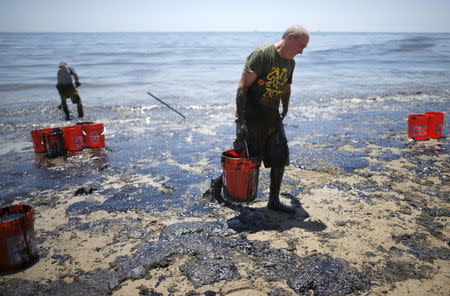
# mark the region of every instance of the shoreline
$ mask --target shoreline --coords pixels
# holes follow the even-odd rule
[[[88,209],[90,205],[102,203],[108,200],[107,194],[102,194],[102,188],[89,194],[73,195],[78,187],[70,186],[62,191],[50,190],[32,192],[30,197],[19,202],[32,205],[36,214],[35,227],[41,260],[24,271],[0,276],[0,282],[11,295],[18,295],[31,287],[46,295],[61,295],[84,286],[84,291],[91,295],[151,295],[204,295],[212,291],[220,295],[293,295],[314,290],[314,295],[353,294],[366,295],[447,295],[450,280],[447,276],[450,270],[450,251],[448,243],[450,219],[449,200],[449,154],[419,153],[424,149],[431,149],[446,140],[433,140],[425,142],[416,142],[398,151],[403,157],[383,163],[383,170],[358,169],[349,174],[332,166],[314,170],[288,167],[282,189],[282,202],[293,201],[299,212],[294,217],[265,209],[267,194],[267,176],[261,176],[262,195],[249,205],[239,204],[228,207],[209,200],[207,194],[196,202],[210,205],[213,210],[206,215],[187,216],[170,209],[154,215],[138,210],[123,212]],[[308,285],[306,278],[299,278],[298,270],[309,270],[311,262],[319,266],[338,266],[339,272],[327,274],[338,283],[328,291]],[[145,178],[127,178],[113,173],[112,178],[105,178],[102,187],[107,188],[113,186],[114,190],[153,181]],[[374,145],[373,153],[367,156],[370,162],[380,162],[376,157],[391,148]],[[105,280],[109,285],[93,285],[93,280]],[[356,279],[355,291],[344,289]],[[321,278],[322,287],[332,287],[326,279]],[[180,243],[190,246],[196,251],[185,250]],[[178,227],[185,230],[171,232],[167,229]],[[72,206],[83,202],[86,208]],[[206,182],[198,185],[206,191]],[[204,241],[204,246],[198,245],[197,241]],[[199,270],[199,274],[192,274],[192,270]],[[355,149],[343,146],[344,150]],[[208,165],[200,162],[199,167]],[[170,252],[164,253],[166,247]]]
[[[255,201],[249,204],[217,203],[208,193],[210,178],[218,175],[220,168],[219,155],[224,148],[229,147],[234,129],[232,104],[189,109],[189,121],[178,121],[171,112],[163,113],[144,106],[116,108],[95,111],[83,120],[104,122],[107,132],[105,149],[86,149],[63,158],[50,159],[34,154],[28,131],[48,122],[53,126],[71,124],[75,122],[53,122],[58,115],[56,108],[51,108],[43,122],[41,111],[23,109],[8,113],[8,122],[0,128],[6,140],[0,147],[4,177],[2,206],[25,203],[33,207],[35,214],[35,230],[40,260],[29,268],[0,276],[0,295],[192,295],[400,295],[448,295],[450,264],[449,232],[450,220],[450,147],[448,137],[415,142],[407,139],[405,114],[433,110],[446,110],[448,99],[419,94],[365,101],[352,99],[341,102],[331,101],[311,107],[293,105],[285,123],[292,164],[287,167],[281,190],[281,200],[298,208],[297,215],[291,216],[266,209],[269,187],[268,169],[261,168],[258,195]],[[444,135],[449,132],[449,120],[444,125]]]
[[[221,154],[232,147],[235,134],[235,95],[245,59],[254,48],[279,39],[279,33],[240,33],[148,34],[136,40],[136,34],[29,34],[2,34],[2,83],[0,87],[0,207],[26,203],[34,208],[34,225],[39,261],[25,269],[0,274],[0,296],[105,295],[229,296],[286,295],[330,296],[343,295],[373,296],[450,295],[450,119],[449,59],[450,33],[435,34],[383,33],[319,33],[303,55],[298,57],[293,75],[289,112],[283,120],[289,148],[290,164],[286,169],[280,192],[282,201],[298,208],[294,216],[267,209],[270,181],[270,170],[261,167],[256,201],[246,205],[211,199],[210,180],[221,173]],[[52,159],[34,152],[30,130],[69,126],[88,121],[103,123],[105,130],[106,148],[85,149]],[[65,121],[55,83],[58,61],[67,61],[77,69],[82,84],[79,89],[85,116]],[[408,115],[429,112],[445,112],[444,138],[418,142],[408,139]],[[184,115],[177,114],[150,96],[149,91]],[[76,106],[68,102],[71,115],[77,115]]]

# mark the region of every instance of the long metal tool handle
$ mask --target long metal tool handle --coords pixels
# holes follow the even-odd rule
[[[185,119],[186,119],[185,116],[163,101],[155,96],[149,92],[146,93],[148,94],[169,108],[181,116]]]
[[[245,138],[244,137],[244,141],[246,149],[247,158],[251,158],[249,156],[249,152],[247,142]]]

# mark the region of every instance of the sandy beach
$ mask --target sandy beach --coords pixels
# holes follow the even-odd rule
[[[450,295],[450,122],[449,117],[450,33],[407,33],[311,32],[311,42],[303,55],[297,56],[288,115],[283,120],[290,153],[290,164],[286,169],[281,188],[281,200],[298,208],[294,216],[266,209],[269,192],[269,169],[261,168],[257,198],[247,205],[212,199],[209,181],[221,174],[220,154],[231,148],[235,134],[236,91],[246,57],[257,47],[280,39],[280,32],[155,32],[129,33],[0,33],[0,176],[0,208],[21,204],[31,205],[35,214],[34,229],[39,260],[27,268],[0,274],[0,296],[152,295],[196,296],[286,295],[329,296],[343,295],[384,296]],[[78,121],[104,123],[106,147],[98,149],[87,149],[51,159],[34,152],[30,130],[76,125]],[[65,121],[56,87],[57,63],[64,60],[76,68],[81,84],[78,90],[82,99],[85,117]],[[418,141],[408,139],[408,114],[422,114],[430,111],[446,113],[443,138]],[[152,93],[182,114],[184,118],[146,93]],[[70,114],[77,116],[76,105],[69,103]]]
[[[367,161],[377,167],[382,163],[383,169],[362,168],[349,173],[323,160],[321,168],[311,169],[288,167],[282,189],[282,200],[297,207],[297,215],[286,215],[266,209],[268,186],[267,170],[263,169],[260,184],[263,195],[250,204],[216,203],[208,193],[208,180],[198,186],[207,193],[199,200],[199,204],[208,204],[214,209],[208,215],[187,215],[169,209],[154,215],[137,209],[123,212],[99,210],[89,211],[91,205],[104,203],[109,197],[101,191],[108,189],[118,190],[128,187],[150,186],[163,193],[171,190],[164,186],[164,180],[155,180],[144,175],[125,176],[104,169],[102,183],[94,191],[74,194],[81,187],[68,185],[61,189],[30,192],[30,196],[14,202],[32,205],[35,212],[35,231],[39,246],[40,260],[29,268],[0,277],[1,295],[161,295],[419,295],[450,295],[449,207],[449,155],[440,152],[446,139],[418,142],[410,141],[403,149],[395,148],[393,152],[404,156],[390,161],[379,160],[379,156],[393,149],[376,145],[362,148]],[[355,152],[358,148],[345,144],[338,149]],[[200,171],[208,163],[200,162],[193,166]],[[83,157],[89,157],[92,152],[86,150]],[[92,188],[88,182],[82,188]]]

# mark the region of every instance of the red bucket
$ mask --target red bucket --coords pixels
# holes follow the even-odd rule
[[[46,154],[49,158],[57,157],[66,155],[67,149],[66,151],[65,143],[62,130],[59,128],[53,128],[50,132],[43,134],[44,145]]]
[[[428,137],[433,138],[441,138],[443,134],[444,113],[440,112],[427,112],[424,114],[428,116]]]
[[[411,114],[409,115],[408,116],[408,137],[412,138],[415,140],[427,140],[429,139],[428,134],[428,117],[427,115],[417,114]]]
[[[51,132],[53,130],[50,128],[43,128],[45,129],[34,130],[30,131],[30,132],[32,139],[35,153],[38,153],[45,152],[44,140],[43,139],[43,134]]]
[[[261,163],[260,159],[255,157],[251,158],[239,158],[234,150],[227,150],[222,153],[221,160],[223,172],[224,195],[229,199],[240,202],[250,202],[256,198],[258,184],[259,170]]]
[[[75,125],[77,126],[72,126],[64,127],[62,128],[64,140],[68,151],[78,151],[83,149],[84,148],[84,144],[83,129],[81,125]]]
[[[105,146],[105,140],[104,133],[105,129],[103,124],[99,123],[100,124],[91,124],[83,125],[83,132],[85,136],[86,147],[92,148],[103,147]]]
[[[4,208],[0,208],[0,272],[16,269],[30,265],[38,259],[38,253],[34,230],[34,221],[33,210],[30,206],[24,205],[16,205]]]

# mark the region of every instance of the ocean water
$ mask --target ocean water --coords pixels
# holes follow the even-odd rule
[[[148,210],[177,205],[184,209],[196,209],[210,179],[220,173],[220,153],[231,147],[234,135],[235,93],[246,57],[256,47],[279,40],[281,33],[0,33],[0,175],[0,206],[47,189],[62,190],[76,186],[89,185],[110,197],[101,204],[91,204],[91,208],[126,211],[136,207]],[[382,33],[313,33],[304,54],[297,56],[289,112],[284,122],[289,143],[291,166],[308,169],[335,169],[348,173],[360,168],[383,170],[382,162],[402,157],[395,149],[408,149],[412,145],[406,134],[407,114],[431,111],[445,112],[448,118],[450,107],[450,34]],[[82,85],[79,90],[87,116],[82,120],[101,122],[105,125],[106,149],[71,153],[65,159],[50,160],[33,152],[30,131],[34,129],[72,125],[78,121],[65,122],[62,111],[58,110],[59,96],[55,87],[57,66],[61,60],[70,63],[79,74]],[[445,137],[423,153],[449,154],[449,140]],[[375,165],[367,160],[369,153],[376,151],[376,145],[393,149],[376,157],[381,161]],[[131,185],[118,189],[106,189],[105,181],[126,179]],[[149,91],[186,115],[186,120],[148,95]],[[267,190],[267,170],[262,170],[259,198],[268,198],[260,192]],[[296,187],[301,181],[294,178],[283,181]],[[443,134],[448,134],[450,126],[446,117]],[[76,115],[76,106],[69,104],[72,114]],[[298,186],[293,193],[302,191]]]
[[[55,89],[57,65],[59,61],[66,61],[74,66],[81,78],[83,85],[80,91],[86,105],[123,105],[146,104],[152,101],[145,92],[149,91],[173,104],[182,106],[232,103],[246,56],[255,48],[263,44],[271,43],[279,39],[281,33],[38,33],[0,33],[0,106],[37,102],[57,102],[59,98]],[[303,55],[296,56],[297,65],[292,86],[294,104],[307,105],[324,99],[361,98],[417,91],[447,95],[449,91],[450,63],[450,34],[378,33],[313,33]]]

